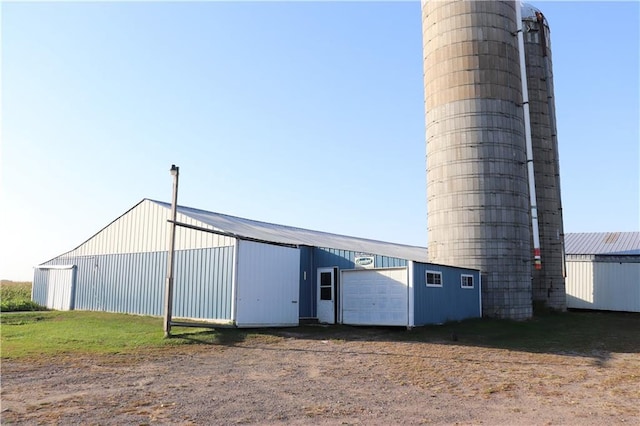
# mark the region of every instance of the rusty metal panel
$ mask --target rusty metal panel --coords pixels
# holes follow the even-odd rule
[[[599,255],[603,254],[614,255],[640,255],[640,232],[597,232],[595,233],[570,233],[565,236],[566,251],[567,255]]]

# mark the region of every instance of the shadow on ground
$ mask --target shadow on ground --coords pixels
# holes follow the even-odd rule
[[[268,342],[283,338],[315,340],[389,342],[420,342],[494,348],[528,352],[590,357],[604,364],[612,353],[640,353],[640,313],[633,313],[581,311],[559,312],[542,311],[536,313],[532,319],[525,321],[516,321],[492,319],[477,319],[415,328],[408,330],[404,327],[384,327],[308,324],[297,327],[252,329],[225,328],[202,331],[175,332],[174,337],[187,340],[191,343],[234,346],[250,338]]]

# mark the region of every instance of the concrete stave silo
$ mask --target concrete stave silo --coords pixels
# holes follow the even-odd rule
[[[517,40],[514,34],[517,27],[516,1],[422,1],[427,153],[427,209],[429,262],[451,264],[480,269],[483,275],[483,315],[524,320],[532,316],[531,289],[531,220],[525,146],[521,78]]]
[[[539,230],[542,262],[542,269],[533,269],[532,294],[533,300],[553,309],[566,310],[564,270],[564,237],[560,185],[559,164],[551,54],[550,31],[547,20],[539,10],[525,3],[522,7],[522,16],[531,127],[531,132],[535,170],[535,182],[537,198]]]

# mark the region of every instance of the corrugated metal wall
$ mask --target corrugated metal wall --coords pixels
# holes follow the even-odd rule
[[[314,258],[315,268],[322,267],[334,267],[336,266],[341,269],[355,269],[355,259],[357,252],[353,251],[325,248],[314,248]],[[381,268],[407,266],[407,262],[405,259],[401,259],[378,255],[374,255],[375,259],[375,268]]]
[[[232,311],[234,256],[234,246],[227,247],[211,248],[191,250],[183,250],[176,252],[175,267],[175,281],[173,315],[177,317],[203,319],[232,320]]]
[[[592,309],[593,303],[593,261],[568,261],[566,262],[567,268],[566,286],[567,308]]]
[[[46,265],[77,265],[75,300],[75,309],[126,313],[158,316],[164,314],[164,293],[167,253],[162,252],[111,254],[92,256],[64,256],[52,260]],[[234,260],[234,246],[224,247],[177,251],[175,261],[174,300],[173,317],[231,320],[232,269]],[[41,270],[36,270],[34,281],[33,300],[42,304],[46,299],[47,289],[49,285],[48,274]]]
[[[34,278],[32,284],[32,300],[37,303],[45,307],[47,302],[48,284],[48,270],[45,269],[35,268],[34,273]]]
[[[84,256],[110,254],[159,252],[167,250],[170,225],[167,221],[170,217],[170,210],[150,200],[145,199],[75,249],[65,254],[69,256]],[[177,226],[175,246],[176,250],[229,246],[234,244],[234,239],[214,234]],[[178,213],[177,221],[206,228],[212,228],[210,226]]]
[[[452,321],[481,317],[480,298],[480,279],[478,271],[452,267],[414,262],[414,268],[413,272],[414,278],[414,322],[416,326],[428,324],[437,324]],[[426,287],[426,270],[442,272],[442,287]],[[469,289],[461,287],[461,274],[473,275],[474,287]]]
[[[567,260],[567,269],[566,287],[567,295],[567,307],[572,308],[635,312],[640,312],[640,263],[585,261]]]
[[[45,265],[73,264],[77,266],[75,301],[75,309],[82,310],[102,311],[152,315],[161,315],[164,295],[164,278],[166,274],[166,252],[117,254],[91,256],[65,256],[51,260]],[[45,288],[49,286],[48,277],[37,273],[34,279],[34,288]],[[34,301],[39,296],[40,292],[34,292]]]
[[[170,209],[150,200],[145,199],[75,249],[49,261],[44,265],[77,265],[76,287],[74,301],[75,309],[150,315],[162,315],[164,311],[164,292],[168,242]],[[192,229],[176,227],[176,248],[173,317],[231,320],[234,251],[235,239]],[[48,290],[53,284],[46,270],[35,269],[32,300],[42,304],[46,303]],[[212,227],[178,213],[177,221],[206,228]]]

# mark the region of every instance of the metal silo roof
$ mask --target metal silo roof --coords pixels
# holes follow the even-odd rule
[[[264,222],[182,206],[178,206],[177,211],[182,214],[213,227],[216,230],[237,235],[243,237],[281,244],[303,245],[361,252],[423,262],[427,262],[427,249],[423,247],[399,244],[342,235]],[[167,208],[171,208],[171,204],[154,200],[149,200]]]
[[[521,2],[521,15],[523,20],[536,20],[537,18],[536,13],[542,13],[541,10],[528,3]],[[544,24],[548,27],[548,21],[543,14]]]
[[[601,232],[597,233],[569,233],[565,235],[565,251],[567,255],[600,255],[604,254],[611,255],[640,255],[640,232]]]

